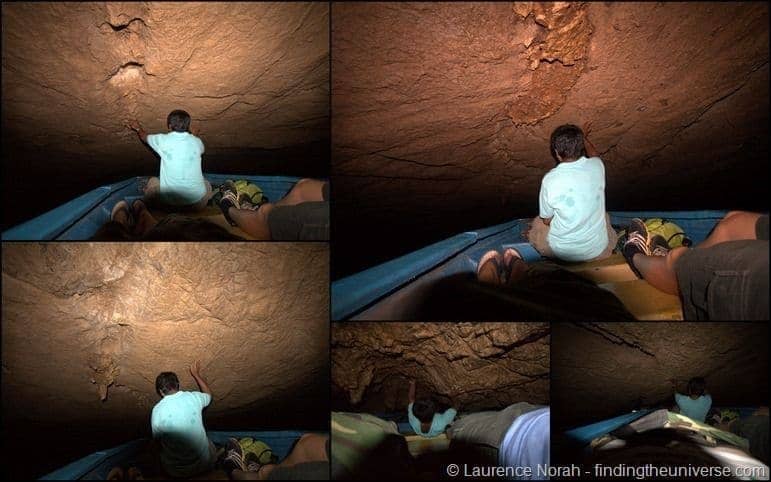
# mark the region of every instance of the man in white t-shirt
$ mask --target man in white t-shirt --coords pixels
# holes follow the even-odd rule
[[[543,177],[539,198],[539,216],[535,217],[527,234],[528,240],[542,256],[573,262],[579,262],[603,259],[611,255],[618,239],[605,210],[605,169],[602,161],[597,155],[596,150],[576,125],[566,124],[555,129],[551,136],[551,151],[558,164]]]
[[[212,193],[211,185],[203,176],[201,162],[204,146],[200,138],[189,132],[191,120],[190,114],[182,110],[174,110],[167,117],[168,133],[148,134],[137,121],[132,121],[129,125],[138,135],[142,141],[147,143],[161,158],[159,177],[151,177],[144,189],[144,197],[148,204],[156,204],[177,209],[198,211],[204,209]]]
[[[190,373],[196,381],[201,391],[181,391],[177,375],[172,372],[162,372],[156,379],[156,390],[162,398],[153,408],[151,418],[151,425],[154,440],[160,444],[160,458],[162,467],[167,474],[174,477],[191,477],[213,469],[216,459],[216,449],[207,436],[202,419],[202,410],[212,402],[211,389],[199,373],[199,364],[197,360],[190,368]]]

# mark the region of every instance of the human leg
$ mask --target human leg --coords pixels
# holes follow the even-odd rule
[[[211,185],[208,180],[204,180],[206,187],[206,192],[202,198],[197,202],[190,206],[190,210],[194,212],[201,211],[205,209],[214,193]]]
[[[670,294],[678,294],[678,288],[677,279],[674,267],[676,260],[687,251],[687,248],[678,248],[667,250],[659,246],[655,253],[665,255],[653,255],[651,250],[649,236],[645,223],[639,219],[633,219],[628,230],[628,237],[622,251],[624,256],[633,272],[640,278],[644,279],[657,289]]]
[[[305,202],[320,201],[324,201],[323,189],[326,182],[314,179],[305,178],[299,180],[283,198],[275,203],[278,206],[289,205],[293,205]]]
[[[324,463],[329,461],[329,436],[320,434],[304,434],[297,442],[290,453],[281,463],[264,465],[256,472],[237,469],[232,471],[231,476],[234,480],[266,480],[273,471],[286,471],[290,469],[298,470],[302,467],[303,474],[318,476],[318,465],[310,465],[319,462]],[[296,479],[305,478],[310,480],[317,477],[277,477],[281,479]],[[328,473],[328,463],[326,467],[321,467],[322,471]]]
[[[684,254],[674,264],[685,320],[769,320],[769,242],[762,240],[739,240],[723,242],[707,248],[684,250]]]
[[[158,203],[160,195],[160,182],[158,177],[150,177],[147,182],[143,189],[143,197],[145,202],[149,204],[154,203]]]
[[[611,256],[616,245],[618,241],[618,236],[610,221],[610,216],[606,213],[605,217],[606,221],[606,227],[608,239],[608,243],[602,253],[590,261],[598,261],[607,258]]]
[[[101,227],[90,240],[99,241],[128,241],[134,238],[132,234],[131,216],[126,201],[120,200],[113,208],[110,216],[110,220]]]
[[[756,227],[758,221],[762,214],[744,211],[731,211],[715,226],[710,234],[697,248],[707,248],[723,242],[730,241],[758,239]]]
[[[227,209],[227,213],[236,225],[245,232],[257,240],[271,240],[271,231],[268,222],[268,216],[273,209],[274,205],[270,203],[264,203],[260,208],[255,211],[246,209],[242,209],[232,206]]]
[[[678,284],[675,269],[675,264],[678,258],[687,252],[687,248],[679,247],[671,250],[666,256],[659,256],[647,255],[643,253],[636,253],[633,255],[632,262],[640,274],[640,276],[653,286],[663,292],[671,294],[678,294]]]
[[[532,221],[528,232],[527,233],[527,239],[540,254],[545,257],[555,257],[547,241],[548,234],[550,229],[538,215]]]
[[[134,234],[138,236],[142,236],[156,226],[158,222],[149,211],[145,203],[142,200],[138,199],[132,203],[132,209],[135,220]]]

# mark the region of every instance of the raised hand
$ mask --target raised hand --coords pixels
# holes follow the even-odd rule
[[[585,136],[589,136],[588,135],[591,131],[592,126],[592,122],[591,121],[587,121],[586,123],[585,121],[582,127],[582,130]]]
[[[191,375],[195,378],[199,378],[200,376],[200,364],[199,360],[195,360],[191,365],[190,370]]]

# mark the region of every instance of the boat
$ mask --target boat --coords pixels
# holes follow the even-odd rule
[[[137,439],[109,449],[92,453],[44,476],[39,480],[106,480],[107,473],[115,466],[127,467],[136,465],[136,461],[149,442],[149,439]],[[267,444],[280,461],[287,456],[296,440],[306,432],[296,431],[210,431],[206,434],[215,445],[226,446],[228,438],[241,438],[250,437],[255,440],[259,440]]]
[[[532,219],[522,218],[482,229],[461,233],[397,258],[333,282],[331,286],[331,314],[334,321],[357,320],[409,320],[418,318],[418,309],[432,285],[443,278],[464,273],[473,274],[482,255],[492,249],[502,251],[510,247],[516,249],[528,263],[543,261],[539,253],[525,239],[522,233]],[[643,320],[682,320],[682,309],[678,297],[660,292],[643,280],[638,279],[627,265],[621,254],[616,253],[609,258],[598,262],[564,264],[565,268],[595,282],[618,297],[635,318]],[[679,225],[694,244],[702,242],[727,211],[709,210],[705,211],[610,211],[611,224],[618,229],[626,228],[633,218],[664,218]]]
[[[98,187],[41,215],[2,232],[2,241],[15,240],[33,241],[42,240],[89,240],[109,219],[113,207],[119,200],[125,200],[130,203],[134,200],[142,197],[141,187],[147,182],[148,176],[137,176],[115,183]],[[249,176],[238,174],[215,174],[207,173],[203,176],[214,186],[218,186],[227,180],[245,179],[258,185],[269,200],[276,201],[284,197],[300,178],[288,176]],[[204,218],[227,229],[234,234],[249,239],[248,235],[239,229],[229,225],[217,206],[209,206],[204,211],[190,215]],[[159,216],[165,213],[151,209],[152,213]]]

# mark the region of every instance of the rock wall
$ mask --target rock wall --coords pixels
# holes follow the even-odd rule
[[[49,197],[64,189],[71,199],[99,182],[116,182],[125,176],[158,173],[156,157],[124,125],[129,118],[137,118],[149,132],[165,132],[168,112],[179,107],[188,111],[206,146],[204,165],[210,172],[289,173],[312,176],[327,172],[329,128],[329,6],[324,3],[225,3],[111,2],[101,3],[4,3],[2,7],[2,126],[4,171],[21,184],[12,193],[29,192],[46,175]]]
[[[337,323],[332,328],[332,363],[333,409],[378,412],[401,410],[408,405],[408,384],[410,379],[417,380],[417,397],[430,396],[464,411],[498,409],[519,401],[548,404],[549,400],[549,358],[550,330],[548,324],[530,323],[385,323]]]
[[[742,406],[765,405],[768,399],[768,325],[760,323],[591,323],[587,324],[554,324],[552,368],[553,426],[571,427],[616,416],[638,408],[652,406],[660,403],[674,404],[671,380],[675,380],[682,393],[690,377],[704,376],[715,406]]]
[[[151,408],[159,399],[155,392],[155,377],[162,371],[176,371],[184,389],[198,389],[187,368],[194,359],[201,358],[202,372],[213,390],[213,402],[206,412],[207,428],[300,427],[312,423],[324,428],[329,415],[325,400],[328,389],[328,250],[325,244],[221,244],[217,243],[173,244],[161,243],[101,244],[59,243],[55,244],[4,244],[2,274],[2,395],[4,424],[61,424],[96,431],[108,426],[130,432],[136,427],[147,428]],[[306,397],[319,397],[313,404],[305,403]],[[57,436],[66,439],[66,431]]]
[[[607,204],[609,209],[764,208],[757,199],[766,198],[769,120],[769,11],[767,3],[518,2],[514,3],[335,3],[332,8],[332,61],[333,161],[338,239],[344,252],[352,253],[334,269],[348,272],[456,232],[535,213],[541,177],[555,164],[549,153],[549,135],[558,124],[591,122],[591,138],[605,162],[607,174]]]

